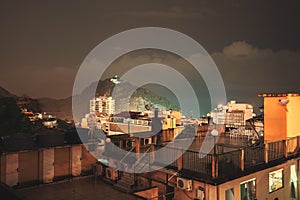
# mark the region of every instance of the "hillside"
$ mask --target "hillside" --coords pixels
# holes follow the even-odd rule
[[[117,85],[110,81],[110,79],[105,79],[105,80],[93,83],[92,85],[88,87],[79,95],[74,96],[74,99],[76,107],[79,111],[78,117],[76,121],[80,120],[85,114],[89,112],[89,100],[93,98],[92,90],[96,87],[96,96],[105,96],[103,95],[111,96],[111,94],[116,101],[116,104],[120,104],[121,101],[125,98],[127,98],[128,94],[132,94],[129,101],[130,103],[130,109],[135,110],[143,110],[152,106],[164,109],[178,109],[178,102],[172,102],[164,96],[163,92],[155,89],[151,89],[151,87],[145,87],[137,88],[126,82],[117,84]],[[29,97],[23,97],[31,102],[25,107],[34,112],[49,112],[57,116],[57,118],[64,120],[73,120],[72,109],[72,96],[65,99],[61,99],[43,98],[33,99]],[[9,97],[14,99],[18,98],[17,96],[12,94],[4,88],[0,87],[0,98],[5,98]]]
[[[166,109],[178,109],[178,104],[171,102],[165,97],[158,95],[153,91],[148,88],[139,88],[135,91],[135,87],[127,83],[121,83],[116,85],[109,80],[111,79],[106,79],[98,83],[94,83],[90,86],[85,89],[80,95],[74,96],[76,107],[79,111],[79,118],[83,117],[87,113],[89,112],[89,100],[93,98],[92,90],[96,85],[96,96],[101,96],[105,95],[109,96],[113,95],[113,98],[116,99],[116,104],[118,104],[121,99],[125,98],[128,94],[132,93],[130,100],[130,109],[137,108],[143,109],[148,104],[153,104],[154,106]],[[68,97],[70,98],[63,99],[39,98],[38,101],[40,105],[41,110],[53,113],[56,116],[61,119],[66,119],[70,120],[73,119],[72,112],[72,97]],[[75,119],[77,121],[81,119]]]
[[[11,93],[7,90],[0,86],[0,98],[11,97],[17,97]]]
[[[26,116],[21,113],[19,108],[17,105],[15,98],[9,97],[3,97],[1,98],[0,99],[0,136],[11,135],[9,134],[20,133],[30,133],[31,131],[31,124]]]
[[[130,103],[133,107],[135,105],[135,101],[139,100],[141,97],[144,102],[144,107],[149,104],[151,104],[155,107],[161,108],[166,110],[170,109],[174,110],[178,110],[179,109],[179,105],[178,102],[172,102],[167,98],[163,96],[159,95],[157,95],[156,91],[148,90],[150,89],[142,87],[140,88],[139,88],[133,93],[131,99],[130,98]]]
[[[70,96],[69,98],[63,99],[42,98],[37,99],[39,103],[41,110],[44,111],[49,112],[55,115],[60,119],[64,119],[71,120],[72,118],[72,99]]]

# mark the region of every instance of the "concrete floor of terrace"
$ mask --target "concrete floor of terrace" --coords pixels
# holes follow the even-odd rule
[[[46,184],[35,186],[28,188],[20,189],[16,190],[21,199],[28,200],[63,200],[67,199],[78,200],[97,200],[101,199],[106,200],[115,200],[119,199],[134,200],[139,200],[143,199],[126,193],[121,192],[115,189],[110,185],[99,180],[95,183],[95,177],[85,177],[83,178],[54,183]]]

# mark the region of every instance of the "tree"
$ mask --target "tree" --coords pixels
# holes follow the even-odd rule
[[[3,136],[18,133],[30,133],[31,131],[31,124],[29,120],[26,116],[22,114],[14,98],[0,98],[0,136]]]

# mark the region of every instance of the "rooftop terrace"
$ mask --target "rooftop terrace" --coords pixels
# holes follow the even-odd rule
[[[169,143],[168,146],[156,145],[152,145],[147,147],[141,148],[141,155],[135,160],[136,172],[141,171],[146,168],[152,169],[156,169],[160,167],[164,167],[180,174],[180,176],[206,182],[213,184],[219,184],[269,167],[277,165],[291,159],[299,156],[300,140],[299,136],[280,141],[260,143],[256,145],[249,145],[249,141],[247,137],[231,137],[226,134],[222,134],[218,139],[216,147],[211,149],[208,153],[201,152],[200,150],[203,145],[209,143],[215,144],[213,136],[201,137],[196,137],[186,152],[175,142]],[[151,152],[148,154],[143,154],[143,152]],[[175,161],[170,164],[170,160],[175,160]],[[163,149],[163,151],[158,151],[159,149]],[[126,161],[126,159],[122,159],[122,161]],[[123,155],[125,158],[127,155]]]

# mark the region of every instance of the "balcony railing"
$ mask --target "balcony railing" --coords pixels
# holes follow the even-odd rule
[[[217,171],[216,169],[217,174],[215,174],[215,177],[224,177],[235,174],[242,171],[241,166],[241,161],[242,151],[240,150],[236,150],[230,152],[219,154],[216,155]]]
[[[248,169],[254,167],[258,165],[266,163],[265,162],[265,157],[264,159],[265,151],[264,147],[255,147],[253,148],[249,147],[244,149],[245,154],[244,159],[244,165],[245,169]]]
[[[193,173],[193,172],[210,176],[212,175],[212,161],[213,163],[212,155],[210,154],[205,155],[198,152],[190,151],[188,150],[183,154],[182,159],[182,170]]]
[[[154,152],[154,164],[160,166],[167,166],[168,164],[168,168],[177,169],[178,169],[177,162],[178,164],[177,160],[178,156],[179,156],[182,154],[183,150],[174,148],[166,147],[161,151],[158,151],[160,150]],[[175,161],[170,164],[169,163],[170,160]],[[163,159],[163,158],[167,158],[168,159]]]
[[[159,166],[178,171],[188,177],[199,177],[211,180],[224,179],[236,177],[256,170],[260,170],[300,155],[300,136],[295,137],[280,141],[266,143],[262,145],[254,147],[247,147],[224,145],[217,144],[215,153],[204,154],[200,152],[188,150],[185,151],[177,148],[164,146],[164,147],[152,145],[148,153],[150,154],[147,166],[151,167],[152,165]],[[122,160],[128,160],[126,155],[121,155]],[[132,158],[132,162],[137,162],[138,158]],[[143,151],[136,152],[137,157]]]
[[[220,147],[215,154],[204,154],[194,151],[186,150],[178,160],[165,168],[171,168],[180,171],[187,176],[208,177],[213,179],[226,178],[241,175],[245,172],[263,168],[269,166],[269,164],[280,162],[299,155],[298,153],[300,141],[300,137],[299,136],[292,138],[285,140],[267,143],[262,146],[252,147],[245,147],[224,152],[220,151]],[[164,152],[166,154],[160,156],[173,157],[184,151],[178,149],[170,148]]]
[[[284,139],[283,141],[279,141],[267,143],[268,149],[267,147],[268,151],[268,160],[269,162],[272,161],[279,159],[284,158],[285,155],[284,150],[285,152],[285,147],[286,143]]]
[[[298,149],[300,148],[299,137],[295,137],[291,138],[288,138],[286,141],[286,145],[287,149],[286,149],[288,156],[292,156],[297,154]]]

